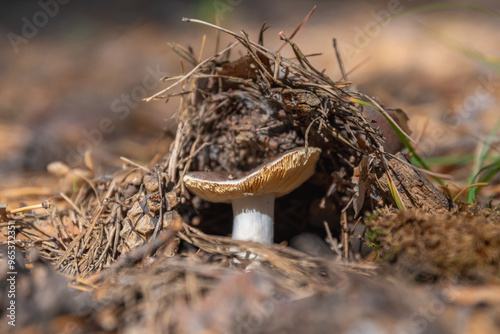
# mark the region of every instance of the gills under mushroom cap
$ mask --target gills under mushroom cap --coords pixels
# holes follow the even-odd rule
[[[284,153],[271,161],[256,168],[251,171],[245,176],[235,179],[229,179],[222,174],[214,172],[193,172],[186,174],[183,180],[185,184],[190,191],[208,201],[218,203],[222,202],[227,203],[234,199],[252,196],[258,196],[266,194],[273,194],[277,197],[283,196],[294,190],[314,174],[316,164],[321,153],[321,149],[313,147],[300,147]]]

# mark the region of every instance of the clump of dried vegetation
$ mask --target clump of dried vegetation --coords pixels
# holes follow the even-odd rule
[[[376,253],[377,261],[390,265],[393,270],[397,270],[402,274],[418,281],[433,282],[437,280],[445,280],[475,283],[500,282],[500,207],[493,209],[483,209],[473,206],[464,211],[435,214],[412,210],[393,212],[381,212],[380,217],[374,219],[367,222],[371,229],[368,237],[376,246]]]
[[[238,176],[276,155],[299,146],[320,146],[322,153],[315,176],[295,193],[278,200],[276,220],[279,242],[307,230],[322,230],[331,240],[340,239],[339,254],[350,255],[348,244],[352,236],[347,227],[362,223],[357,216],[364,211],[395,204],[423,210],[388,214],[371,227],[381,232],[375,242],[380,244],[379,256],[402,259],[402,254],[417,254],[415,258],[403,257],[409,264],[422,261],[419,241],[438,250],[448,247],[445,240],[468,238],[464,243],[468,255],[487,251],[490,267],[498,262],[498,256],[488,251],[499,247],[490,234],[471,240],[470,227],[462,229],[452,224],[455,214],[447,213],[435,221],[422,219],[421,212],[439,209],[445,212],[453,204],[430,184],[403,156],[384,152],[384,135],[364,114],[366,102],[388,116],[380,103],[350,88],[347,81],[334,81],[314,67],[297,45],[283,34],[279,36],[293,51],[296,59],[288,59],[262,45],[264,26],[258,42],[252,41],[246,33],[238,34],[215,26],[218,31],[231,35],[236,40],[229,47],[202,61],[177,44],[171,47],[194,68],[182,76],[164,79],[171,85],[149,99],[168,99],[180,95],[180,107],[177,114],[178,130],[168,155],[146,167],[125,159],[123,168],[110,177],[96,176],[91,156],[86,157],[86,173],[65,170],[77,189],[60,195],[63,199],[42,213],[29,211],[23,215],[14,215],[4,210],[4,218],[15,224],[17,234],[16,245],[21,249],[37,248],[40,257],[73,279],[73,287],[93,293],[93,305],[76,315],[86,319],[92,314],[92,326],[107,330],[196,331],[201,329],[234,332],[243,324],[248,325],[256,306],[264,315],[257,331],[264,332],[289,326],[293,321],[281,324],[273,314],[297,314],[317,303],[336,305],[362,286],[372,286],[370,292],[383,299],[402,318],[414,310],[412,302],[399,308],[397,298],[389,298],[386,289],[366,278],[375,273],[373,264],[340,261],[341,255],[322,258],[286,247],[286,243],[263,245],[207,235],[213,231],[228,235],[229,208],[206,203],[188,193],[182,183],[183,174],[191,170],[223,171]],[[439,276],[450,257],[441,252],[442,259],[433,261],[429,274]],[[235,249],[257,253],[259,262],[237,255]],[[470,220],[484,230],[490,227],[481,217]],[[236,48],[242,48],[246,54],[234,60],[230,54]],[[466,262],[458,269],[457,276],[471,274]],[[492,244],[483,249],[476,248],[476,243],[488,241]],[[368,310],[361,309],[357,314],[362,318]],[[412,244],[416,231],[421,239]],[[34,260],[33,267],[42,265]]]

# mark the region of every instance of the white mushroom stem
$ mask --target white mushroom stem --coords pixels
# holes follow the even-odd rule
[[[264,194],[266,195],[254,196],[250,196],[241,198],[233,199],[232,204],[234,217],[233,226],[232,239],[257,242],[267,244],[272,244],[273,240],[273,225],[275,194]]]

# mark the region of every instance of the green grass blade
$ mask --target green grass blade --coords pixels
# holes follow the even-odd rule
[[[480,179],[480,183],[485,183],[489,182],[492,178],[500,172],[500,160],[497,161],[484,167],[480,169],[476,175],[474,177],[475,180],[479,175],[485,171],[488,171],[486,175],[485,175]],[[482,187],[473,187],[469,193],[469,202],[471,201],[470,192],[474,191],[475,193],[472,199],[473,199],[478,195],[476,195],[479,190]]]
[[[467,155],[453,156],[445,156],[423,157],[424,161],[430,166],[446,166],[463,165],[468,164],[474,162],[474,155]],[[489,154],[485,157],[485,161],[493,162],[500,159],[500,155],[493,155]],[[416,160],[411,160],[415,165]]]
[[[479,181],[484,182],[489,182],[494,176],[500,172],[500,160],[496,162],[489,165],[482,169],[486,170],[490,169],[490,171]]]
[[[481,168],[484,163],[485,159],[493,141],[497,135],[500,130],[500,118],[495,125],[494,129],[490,133],[478,157],[476,164],[477,167],[481,169],[477,170],[479,171],[473,170],[471,175],[469,179],[469,185],[475,183],[477,178],[481,172],[484,172],[485,168],[491,166],[491,165]],[[468,200],[469,204],[472,204],[476,196],[476,186],[470,190]],[[494,165],[495,163],[491,164]],[[495,175],[496,173],[492,174]]]
[[[404,145],[412,154],[421,166],[427,170],[431,170],[430,169],[426,162],[418,155],[405,134],[403,133],[390,117],[389,117],[382,111],[377,107],[370,103],[356,98],[349,99],[353,102],[368,106],[377,110],[384,116],[391,126],[393,128]],[[441,184],[443,184],[439,178],[435,179]]]
[[[391,176],[390,177],[389,172],[388,170],[386,175],[388,180],[388,184],[391,195],[393,198],[395,202],[395,203],[399,210],[403,210],[406,208],[405,207],[401,199],[398,191]]]

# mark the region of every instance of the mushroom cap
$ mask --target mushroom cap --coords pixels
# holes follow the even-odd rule
[[[185,175],[183,180],[188,189],[195,194],[210,202],[221,203],[223,202],[228,203],[233,199],[268,194],[273,194],[277,197],[283,196],[289,193],[298,187],[314,174],[316,165],[320,155],[321,149],[313,147],[300,147],[284,153],[269,162],[259,166],[251,171],[244,177],[233,179],[228,179],[225,175],[215,172],[192,172]]]

